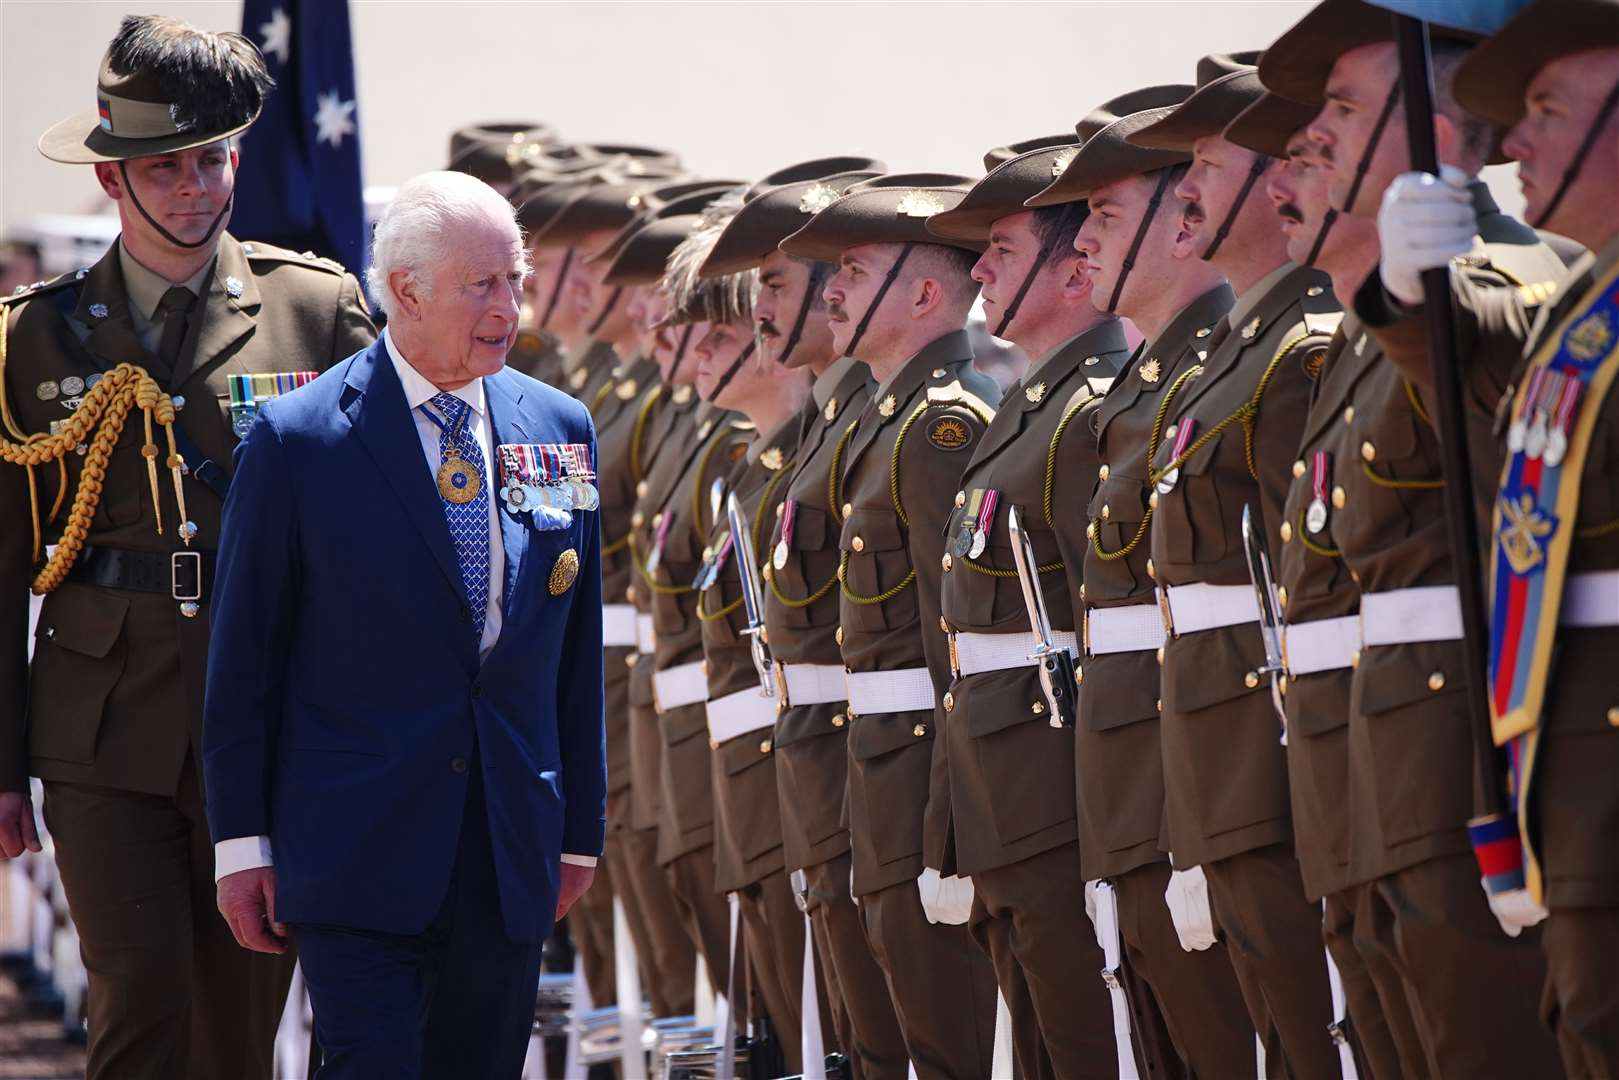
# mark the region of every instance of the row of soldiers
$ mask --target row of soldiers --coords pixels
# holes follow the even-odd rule
[[[1607,1076],[1619,1069],[1619,1003],[1604,972],[1619,943],[1610,824],[1619,709],[1602,666],[1619,624],[1607,378],[1615,371],[1619,7],[1595,0],[1540,0],[1491,40],[1431,26],[1441,178],[1412,177],[1390,16],[1356,0],[1325,0],[1265,51],[1204,57],[1192,85],[1149,86],[1109,99],[1067,133],[990,150],[982,177],[900,172],[856,156],[803,161],[750,184],[694,180],[666,155],[622,146],[571,159],[530,124],[462,133],[460,164],[512,192],[535,262],[528,332],[509,362],[572,392],[593,409],[600,446],[611,795],[606,877],[624,904],[657,1014],[688,1009],[694,952],[723,991],[739,952],[794,1070],[802,1024],[815,1021],[866,1077],[987,1077],[998,993],[1008,1008],[1020,1076],[1329,1076]],[[1471,468],[1494,559],[1494,652],[1559,650],[1529,676],[1491,667],[1530,867],[1526,890],[1482,880],[1467,826],[1482,805],[1471,748],[1461,609],[1449,550],[1420,270],[1451,267]],[[1022,352],[1004,383],[977,368],[967,328],[976,303],[990,330]],[[1534,229],[1498,210],[1478,172],[1515,158]],[[609,892],[598,882],[578,920],[590,966],[603,973]],[[1576,470],[1545,507],[1522,470]],[[1278,662],[1261,634],[1272,598],[1283,621]],[[802,993],[806,920],[807,911],[819,1000]],[[742,946],[730,933],[725,896],[740,906]]]

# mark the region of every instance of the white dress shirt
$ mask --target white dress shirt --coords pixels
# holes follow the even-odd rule
[[[498,517],[498,489],[493,470],[492,434],[482,379],[478,378],[450,393],[470,406],[467,425],[481,451],[485,486],[488,493],[489,561],[489,592],[479,650],[480,661],[485,659],[497,641],[501,629],[504,580],[504,549]],[[441,448],[442,427],[427,415],[430,400],[443,391],[428,380],[403,357],[386,328],[381,336],[400,382],[419,437],[427,469],[436,484],[437,472],[442,463]],[[216,880],[243,870],[273,865],[270,839],[266,836],[230,838],[215,845]],[[563,853],[561,862],[594,868],[597,857]]]

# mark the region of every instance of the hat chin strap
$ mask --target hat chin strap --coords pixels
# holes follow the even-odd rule
[[[799,310],[783,351],[777,358],[777,362],[784,366],[794,350],[799,343],[818,290],[825,279],[826,264],[817,261],[811,266]]]
[[[1537,228],[1542,228],[1550,219],[1572,186],[1607,122],[1619,104],[1619,83],[1610,92],[1597,112],[1583,140],[1566,169],[1558,187],[1551,200],[1533,224]]]
[[[737,356],[715,385],[714,389],[707,399],[710,404],[715,403],[720,395],[724,392],[741,368],[742,364],[750,358],[755,351],[756,346],[754,341],[750,340]]]
[[[193,250],[210,245],[213,241],[216,233],[233,206],[234,192],[229,196],[202,239],[195,242],[187,242],[180,239],[160,224],[146,209],[140,201],[127,171],[127,163],[121,159],[118,163],[125,188],[133,204],[145,220],[166,240],[179,248]]]
[[[1390,90],[1365,148],[1357,165],[1342,211],[1346,213],[1352,213],[1361,191],[1372,161],[1385,133],[1394,109],[1400,97],[1400,87],[1397,80]]]
[[[1160,170],[1154,193],[1151,197],[1121,267],[1119,275],[1105,310],[1109,313],[1114,313],[1124,287],[1168,187],[1171,176],[1170,167]]]
[[[571,246],[565,249],[563,260],[557,274],[556,282],[552,290],[539,324],[542,329],[548,328],[549,322],[558,304],[574,255],[574,250]]]
[[[1304,261],[1303,265],[1313,267],[1319,257],[1325,242],[1331,229],[1338,219],[1340,211],[1329,207],[1324,215],[1323,219],[1311,248]]]
[[[610,316],[621,298],[623,291],[623,286],[616,286],[609,295],[606,305],[596,319],[592,322],[587,331],[588,336],[594,337]]]
[[[1239,214],[1259,178],[1268,166],[1271,160],[1268,155],[1255,153],[1248,176],[1233,201],[1223,221],[1209,246],[1200,257],[1204,261],[1212,260],[1233,228]]]
[[[686,355],[688,346],[694,330],[694,324],[686,322],[670,368],[668,382],[674,383],[675,377],[679,372]]]
[[[899,273],[911,253],[914,242],[904,243],[898,256],[888,272],[857,326],[853,336],[844,351],[846,355],[855,355],[855,349],[864,336],[879,306],[896,280]]]
[[[993,336],[1004,339],[1005,333],[1016,316],[1025,297],[1052,254],[1052,247],[1048,244],[1043,244],[1038,251],[1030,268],[1010,303],[1005,310],[997,327],[993,332]]]

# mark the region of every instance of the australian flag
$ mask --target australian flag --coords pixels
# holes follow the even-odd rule
[[[242,32],[260,48],[277,86],[267,98],[260,118],[243,136],[231,230],[236,236],[329,256],[357,273],[365,266],[367,240],[363,204],[358,111],[347,0],[245,0]]]

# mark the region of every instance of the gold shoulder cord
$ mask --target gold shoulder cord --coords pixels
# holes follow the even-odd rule
[[[767,484],[755,509],[750,528],[756,554],[761,546],[761,532],[764,507],[769,504],[780,482],[790,474],[795,462],[790,459],[778,470],[772,476]],[[710,613],[705,610],[702,594],[698,599],[697,613],[700,620],[706,622],[713,621],[727,616],[737,610],[743,604],[743,598],[739,595],[734,601],[715,612]]]
[[[183,458],[177,451],[173,431],[175,409],[171,398],[144,369],[126,362],[115,367],[85,394],[81,405],[56,434],[25,434],[15,422],[5,396],[7,310],[0,306],[0,412],[8,438],[0,435],[0,460],[26,468],[28,473],[33,533],[33,561],[37,566],[43,553],[43,525],[56,519],[67,489],[66,456],[89,437],[89,445],[76,492],[56,550],[34,578],[32,591],[43,596],[62,584],[84,546],[102,492],[107,466],[131,408],[140,408],[144,415],[146,441],[141,451],[146,460],[157,530],[163,535],[157,460],[160,451],[154,439],[153,420],[164,428],[168,450],[165,462],[171,473],[182,541],[189,547],[190,537],[183,523],[188,519],[181,472]],[[60,480],[58,497],[44,523],[41,519],[35,466],[57,463]]]
[[[663,393],[664,385],[660,384],[647,393],[640,407],[632,434],[630,449],[630,463],[632,480],[638,484],[645,476],[641,456],[645,430],[653,409]]]
[[[1147,450],[1147,473],[1152,473],[1152,461],[1155,456],[1162,430],[1163,421],[1173,400],[1187,380],[1202,371],[1202,365],[1193,365],[1185,371],[1167,388],[1156,412]],[[1128,543],[1116,551],[1108,552],[1102,548],[1097,521],[1092,520],[1086,527],[1095,554],[1104,561],[1111,561],[1128,556],[1147,534],[1154,511],[1150,505],[1145,512],[1136,532]]]

